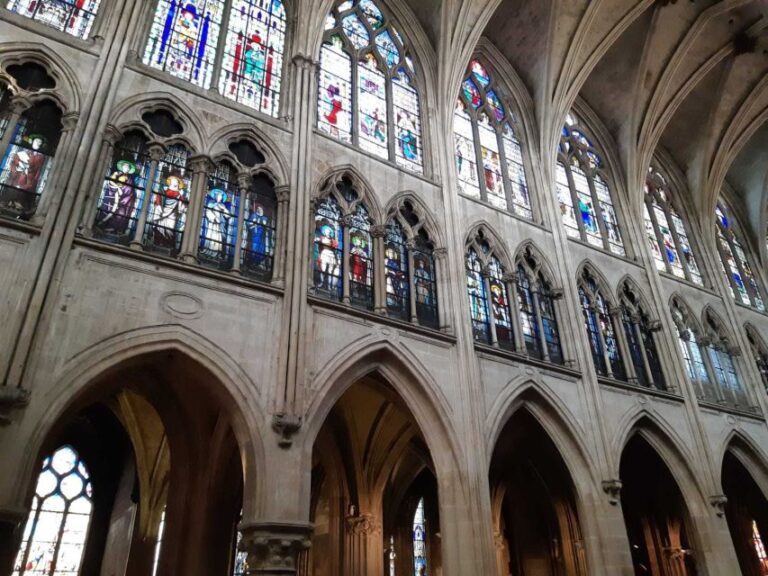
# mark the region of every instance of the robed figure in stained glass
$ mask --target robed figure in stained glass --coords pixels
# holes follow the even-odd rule
[[[130,226],[137,200],[135,184],[137,168],[135,164],[125,160],[121,160],[116,163],[115,170],[105,184],[104,192],[96,222],[96,226],[101,229],[119,235],[126,234]]]
[[[340,264],[338,255],[341,248],[340,243],[337,237],[337,227],[330,222],[320,220],[317,225],[315,242],[316,246],[315,275],[315,284],[318,288],[332,292],[338,291],[337,281],[339,276],[339,268]]]
[[[210,15],[201,16],[196,2],[190,1],[186,2],[171,0],[165,20],[160,41],[160,47],[156,61],[159,66],[167,59],[176,75],[197,80],[200,68],[205,58],[210,24]]]
[[[151,241],[155,246],[167,248],[175,248],[177,232],[183,231],[184,222],[188,201],[188,192],[186,183],[182,177],[171,175],[166,178],[162,194],[155,195],[155,201],[149,221],[152,231]]]
[[[208,256],[221,260],[225,259],[233,216],[229,196],[226,191],[215,187],[206,195],[201,235],[202,242],[201,251]]]
[[[5,202],[22,212],[29,212],[33,207],[35,194],[46,164],[47,156],[41,151],[45,144],[45,138],[40,135],[32,134],[24,138],[24,146],[14,146],[12,151],[6,159],[5,166],[3,172],[6,177],[2,184],[6,187]]]
[[[270,253],[271,231],[270,224],[270,220],[265,213],[265,208],[259,203],[253,205],[246,222],[247,232],[245,240],[250,252],[251,264],[258,267],[263,265],[266,255]]]

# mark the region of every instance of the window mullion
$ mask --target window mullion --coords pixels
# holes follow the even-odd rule
[[[655,211],[653,200],[646,196],[646,205],[653,228],[657,244],[663,260],[665,264],[666,271],[671,274],[673,274],[672,268],[665,250],[663,238]]]
[[[397,162],[396,151],[395,127],[393,83],[389,69],[385,76],[386,107],[387,109],[387,123],[388,145],[388,156],[391,162]]]
[[[356,52],[354,55],[350,55],[351,77],[351,119],[352,123],[351,130],[352,144],[357,147],[359,147],[359,99],[360,101],[358,90],[359,80],[358,76],[359,70],[359,60]]]
[[[488,201],[486,185],[485,184],[485,176],[481,150],[482,146],[479,136],[479,123],[477,119],[477,111],[474,111],[474,114],[470,116],[473,133],[474,147],[476,159],[476,169],[478,173],[478,181],[481,198],[484,201]]]
[[[508,164],[504,144],[503,125],[497,125],[496,128],[497,143],[499,151],[500,164],[502,179],[505,191],[505,196],[507,203],[507,210],[512,213],[516,213],[512,186],[508,171]]]
[[[587,179],[589,186],[598,227],[601,235],[604,249],[611,251],[609,239],[605,225],[602,209],[596,190],[594,183],[594,173],[590,173]]]
[[[67,518],[69,514],[70,502],[67,501],[63,512],[61,522],[55,544],[55,548],[49,574],[52,576],[55,574],[61,548],[62,539],[65,526],[66,526]]]
[[[690,281],[693,281],[690,269],[687,261],[684,256],[684,252],[682,246],[679,235],[673,220],[669,203],[664,203],[663,207],[668,223],[671,234],[677,250],[677,257],[680,262],[684,272],[685,277]]]
[[[23,557],[21,563],[20,576],[22,576],[26,573],[25,567],[28,561],[32,542],[39,520],[42,509],[43,500],[38,497],[37,499],[38,505],[29,531],[29,535]],[[22,535],[22,541],[23,539],[23,533]]]
[[[223,91],[218,90],[221,83],[221,77],[223,73],[222,64],[226,48],[226,40],[229,33],[229,27],[232,9],[232,0],[226,0],[224,7],[224,13],[221,24],[214,63],[211,73],[211,85],[208,89],[223,95]],[[232,72],[233,76],[238,72],[234,69]]]

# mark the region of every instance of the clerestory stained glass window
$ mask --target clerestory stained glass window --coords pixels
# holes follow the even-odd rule
[[[626,254],[617,215],[611,195],[605,165],[602,157],[573,114],[569,114],[563,129],[558,150],[558,160],[556,174],[556,186],[562,221],[568,236],[586,241],[590,244],[620,255]]]
[[[468,196],[479,198],[498,208],[509,211],[530,221],[533,217],[523,160],[522,146],[513,129],[514,119],[502,103],[493,79],[485,67],[476,59],[471,61],[457,101],[454,116],[454,137],[456,166],[460,191]]]
[[[665,389],[665,382],[653,332],[660,328],[651,321],[645,305],[641,301],[639,296],[634,290],[629,282],[625,282],[621,291],[621,318],[624,335],[637,382],[642,386]]]
[[[682,218],[674,206],[673,195],[667,180],[657,168],[650,167],[646,178],[645,191],[644,222],[646,235],[657,269],[701,285],[702,277],[695,259]]]
[[[338,139],[355,145],[378,157],[390,160],[407,169],[420,174],[423,170],[423,150],[419,98],[415,85],[415,70],[413,60],[403,39],[391,21],[373,0],[346,0],[337,4],[327,16],[323,44],[321,48],[317,116],[320,130]]]
[[[732,296],[736,301],[761,311],[765,311],[765,305],[757,279],[753,272],[745,250],[735,230],[731,219],[722,203],[718,203],[716,207],[716,221],[718,244],[722,269],[728,281],[729,290]]]
[[[625,380],[626,376],[617,338],[617,328],[614,324],[610,308],[595,278],[589,270],[585,268],[578,282],[578,288],[584,321],[596,370],[599,375],[611,377],[620,380]]]
[[[91,31],[101,0],[10,0],[6,5],[7,9],[23,16],[42,23],[76,37],[86,39]]]
[[[30,512],[22,536],[22,541],[14,567],[13,576],[76,576],[79,572],[85,547],[93,507],[92,503],[93,491],[89,471],[74,448],[66,444],[45,459],[38,480]]]

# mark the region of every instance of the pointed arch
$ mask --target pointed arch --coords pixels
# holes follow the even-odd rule
[[[435,243],[435,248],[441,248],[446,246],[445,235],[444,230],[438,224],[434,214],[419,195],[409,189],[396,194],[387,204],[384,208],[383,213],[388,221],[400,208],[404,202],[409,202],[414,208],[415,212],[421,221],[420,227],[423,227]]]
[[[369,211],[374,224],[382,224],[382,210],[378,200],[378,196],[374,188],[358,168],[351,164],[345,164],[328,169],[317,181],[312,194],[312,200],[319,199],[327,195],[330,190],[343,179],[347,178],[352,186],[359,196],[358,200],[354,202],[354,205],[363,202]]]
[[[541,273],[546,280],[551,283],[553,287],[559,287],[561,283],[555,273],[556,268],[552,264],[551,259],[538,246],[535,241],[531,239],[527,239],[519,245],[514,254],[514,262],[518,262],[530,253],[536,259],[537,265],[534,272]]]
[[[288,164],[285,156],[269,135],[262,131],[256,130],[252,123],[238,123],[224,126],[213,133],[208,139],[207,153],[212,156],[221,153],[229,152],[229,145],[241,140],[245,140],[253,143],[265,158],[261,165],[267,167],[277,186],[287,186],[289,182]]]
[[[721,485],[723,480],[722,473],[723,464],[728,453],[732,454],[741,464],[745,468],[762,492],[764,497],[768,500],[768,454],[760,447],[759,443],[754,440],[742,430],[732,429],[720,444],[717,454],[721,466],[717,470],[717,476]]]
[[[498,234],[490,223],[486,220],[480,220],[473,224],[469,229],[465,237],[465,247],[469,247],[474,241],[477,236],[481,233],[488,242],[494,255],[499,258],[503,267],[508,270],[513,266],[513,261],[508,250],[507,245],[502,236]]]
[[[616,299],[615,301],[614,292],[611,288],[610,283],[591,259],[587,258],[581,262],[577,268],[576,277],[581,278],[586,272],[597,282],[597,286],[602,292],[604,296],[610,304],[615,305]]]
[[[225,350],[198,333],[184,326],[174,324],[147,327],[126,331],[87,347],[68,359],[57,372],[61,375],[44,397],[38,398],[44,405],[40,418],[34,421],[23,421],[19,436],[26,438],[24,451],[18,455],[18,466],[12,487],[18,502],[24,501],[42,449],[49,434],[71,411],[104,394],[103,380],[125,368],[138,365],[149,356],[171,352],[179,354],[199,366],[210,376],[212,394],[224,404],[230,417],[241,455],[244,480],[251,498],[247,499],[245,505],[250,516],[255,517],[264,507],[263,474],[257,472],[265,470],[265,451],[261,435],[267,428],[263,407],[254,399],[254,391],[259,391],[260,387]]]

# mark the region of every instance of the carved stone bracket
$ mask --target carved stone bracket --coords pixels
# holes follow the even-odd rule
[[[30,391],[21,388],[10,386],[0,386],[0,425],[5,425],[9,424],[11,420],[10,415],[11,410],[15,409],[22,408],[28,405],[30,397]]]
[[[711,496],[709,500],[716,513],[718,517],[723,517],[725,514],[725,507],[728,501],[727,495],[722,494]]]
[[[349,532],[356,535],[361,535],[368,536],[382,533],[382,526],[378,523],[373,515],[369,514],[363,514],[356,516],[348,516],[346,519]]]
[[[248,570],[246,574],[263,576],[270,575],[293,575],[297,574],[298,557],[301,552],[311,547],[312,524],[276,523],[244,523],[239,526],[243,537],[239,544],[239,549],[247,553]]]
[[[298,432],[301,427],[303,422],[301,416],[284,413],[278,413],[273,415],[272,426],[273,430],[280,435],[278,443],[281,448],[289,448],[293,442],[292,437]]]
[[[608,495],[610,504],[613,505],[617,505],[620,500],[620,495],[623,483],[618,479],[611,479],[602,482],[603,491]]]

